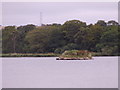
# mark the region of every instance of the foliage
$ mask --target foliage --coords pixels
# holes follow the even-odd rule
[[[54,57],[59,56],[59,54],[49,53],[42,54],[34,53],[26,53],[28,54],[24,53],[9,53],[5,54],[1,54],[2,57]]]
[[[15,26],[7,26],[3,29],[2,30],[2,52],[5,53],[58,53],[62,53],[67,50],[88,50],[90,51],[99,53],[103,55],[118,55],[120,51],[118,47],[119,45],[120,47],[119,39],[118,39],[120,36],[120,26],[117,22],[112,20],[107,22],[106,22],[102,20],[97,21],[95,24],[86,25],[86,23],[78,20],[69,20],[71,21],[66,21],[63,25],[54,23],[41,26],[37,26],[30,24],[22,26],[17,27]]]
[[[14,45],[18,43],[15,42],[18,37],[18,32],[15,27],[16,26],[8,26],[6,27],[2,30],[2,49],[3,51],[1,52],[6,53],[15,53],[16,52],[16,48],[14,48],[18,45]]]
[[[63,53],[62,54],[60,57],[63,58],[77,58],[75,59],[80,58],[86,57],[91,58],[92,58],[92,56],[91,52],[90,52],[86,50],[67,50]]]

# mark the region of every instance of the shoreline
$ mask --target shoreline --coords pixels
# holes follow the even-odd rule
[[[33,53],[35,54],[31,53],[9,53],[7,54],[0,54],[0,57],[58,57],[62,54],[49,53]],[[93,55],[93,57],[96,57],[107,56],[105,57],[110,56],[118,56],[119,58],[120,55]]]
[[[16,53],[12,54],[14,53],[10,53],[8,54],[1,54],[0,57],[58,57],[59,55],[58,54],[50,53],[43,53],[45,54],[41,53],[34,53],[36,54],[30,53],[25,53],[27,54],[23,53],[25,54],[20,53]]]

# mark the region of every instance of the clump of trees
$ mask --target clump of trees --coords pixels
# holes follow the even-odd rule
[[[118,42],[119,42],[120,32],[119,33],[120,27],[120,26],[117,22],[112,20],[107,22],[100,20],[96,23],[94,25],[92,24],[88,25],[84,22],[77,20],[69,20],[71,21],[66,21],[63,25],[59,24],[49,24],[41,26],[36,26],[31,24],[23,26],[15,27],[17,26],[7,26],[3,29],[2,30],[2,52],[5,53],[51,53],[49,52],[56,53],[62,53],[66,50],[88,50],[94,52],[98,52],[102,54],[103,55],[118,55],[119,50],[118,46],[120,45]]]

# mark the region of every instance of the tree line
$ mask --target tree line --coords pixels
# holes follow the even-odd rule
[[[119,50],[118,45],[119,47],[119,40],[120,34],[119,29],[120,31],[120,26],[117,21],[111,20],[107,22],[106,22],[102,20],[98,20],[95,24],[91,24],[87,25],[86,22],[84,22],[77,20],[69,20],[71,21],[66,21],[65,23],[61,25],[56,23],[43,25],[41,26],[36,26],[32,24],[16,27],[17,26],[6,26],[6,27],[2,29],[2,52],[5,53],[52,53],[62,53],[66,50],[89,50],[89,51],[102,53],[104,55],[118,55]]]

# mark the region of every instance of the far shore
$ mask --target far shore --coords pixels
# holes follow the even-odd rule
[[[1,54],[0,56],[3,57],[55,57],[59,56],[59,54],[49,53],[9,53],[5,54]]]
[[[58,57],[62,54],[50,53],[8,53],[4,54],[0,54],[1,57]],[[99,56],[120,56],[120,55],[103,55],[99,53],[93,53],[93,56],[97,57],[96,56],[98,57]]]

